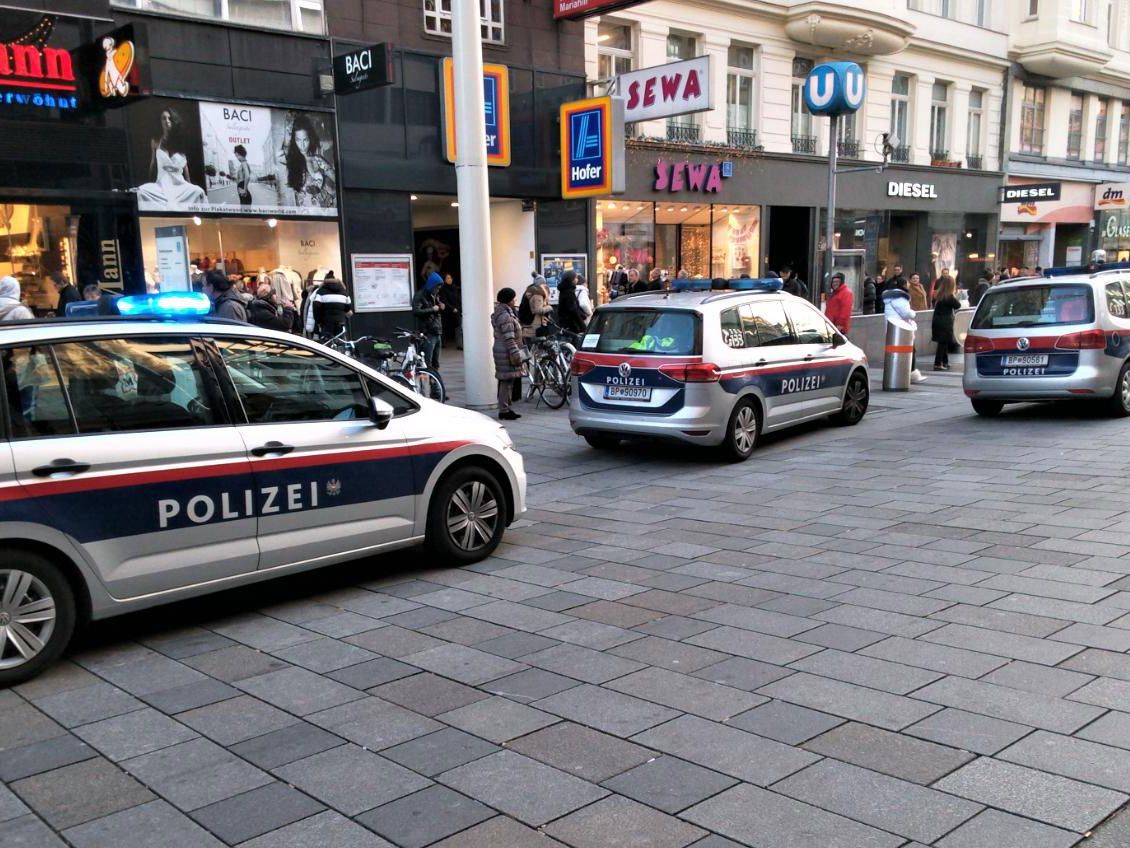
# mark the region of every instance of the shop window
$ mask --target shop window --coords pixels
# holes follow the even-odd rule
[[[1105,100],[1098,101],[1098,108],[1096,118],[1095,130],[1094,161],[1100,163],[1106,163],[1106,138],[1108,127],[1108,123],[1109,101]]]
[[[596,201],[596,229],[595,238],[598,267],[602,276],[598,277],[600,301],[606,302],[608,294],[608,287],[618,269],[625,274],[633,269],[646,281],[655,261],[655,247],[654,202]]]
[[[321,35],[324,31],[323,0],[112,0],[114,5],[141,9],[148,11],[227,21],[259,27],[300,32]]]
[[[1025,154],[1044,155],[1046,89],[1040,87],[1024,85],[1021,109],[1020,152]]]
[[[1118,164],[1125,165],[1130,161],[1130,104],[1123,102],[1120,112],[1119,138],[1118,145]]]
[[[656,267],[668,272],[670,279],[682,275],[700,278],[710,276],[710,206],[706,204],[688,204],[675,201],[667,204],[659,203],[656,207]]]
[[[632,30],[630,26],[602,21],[598,25],[598,77],[604,80],[611,79],[632,69],[634,61]]]
[[[755,128],[755,90],[756,80],[754,67],[755,56],[754,47],[731,44],[728,49],[727,102],[727,126],[728,142],[734,146],[751,148],[757,145]]]
[[[80,284],[99,281],[96,267],[89,272],[79,266],[78,247],[81,216],[73,215],[70,207],[23,204],[0,204],[0,276],[10,275],[16,278],[21,287],[21,301],[39,315],[55,310],[59,295],[52,281],[52,274],[61,274],[68,279]]]
[[[949,157],[947,124],[949,92],[950,86],[945,82],[935,82],[932,87],[930,125],[930,154],[932,159],[945,160]]]
[[[503,0],[480,0],[480,26],[481,38],[484,42],[500,44],[504,43],[504,17]],[[451,0],[423,0],[424,29],[427,33],[450,37],[452,32]]]
[[[896,149],[896,155],[892,158],[896,161],[909,162],[909,150],[911,142],[909,132],[910,122],[909,118],[910,102],[911,78],[907,74],[897,73],[893,76],[890,109],[890,120],[889,124],[890,142]]]
[[[816,139],[813,128],[813,117],[804,102],[803,91],[808,74],[812,71],[814,64],[811,60],[797,57],[792,61],[791,109],[791,132],[792,148],[794,153],[816,153]]]
[[[1082,94],[1072,93],[1070,101],[1069,122],[1067,140],[1067,159],[1076,160],[1081,159],[1082,149],[1083,121],[1084,99]]]
[[[712,265],[711,276],[733,279],[746,275],[753,277],[758,275],[760,250],[761,206],[715,205],[713,209],[712,234]]]
[[[985,98],[985,90],[975,88],[970,91],[967,128],[966,159],[969,167],[979,169],[983,167],[984,102]]]

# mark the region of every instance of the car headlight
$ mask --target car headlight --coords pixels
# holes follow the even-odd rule
[[[512,439],[505,427],[500,425],[498,429],[498,437],[504,448],[511,449],[515,447]]]

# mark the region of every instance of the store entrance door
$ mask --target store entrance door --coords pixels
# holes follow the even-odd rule
[[[767,270],[779,271],[786,266],[790,266],[799,273],[802,277],[809,272],[811,261],[811,211],[808,207],[772,206],[769,210],[769,232],[767,258]]]

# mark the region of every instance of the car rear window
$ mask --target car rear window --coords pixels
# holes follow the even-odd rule
[[[971,329],[984,330],[1089,323],[1095,320],[1094,300],[1091,287],[1087,285],[1044,283],[987,292],[982,299],[972,322]]]
[[[701,337],[697,314],[683,310],[643,309],[604,309],[597,312],[582,343],[582,350],[601,353],[636,354],[678,356],[697,355],[701,353]]]

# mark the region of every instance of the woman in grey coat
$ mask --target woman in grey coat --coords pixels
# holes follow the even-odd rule
[[[522,417],[511,409],[513,384],[514,379],[520,380],[525,373],[524,358],[524,348],[522,342],[522,327],[515,308],[516,292],[510,288],[504,288],[497,294],[497,302],[491,318],[494,338],[492,351],[498,384],[497,396],[500,420],[515,420]]]

